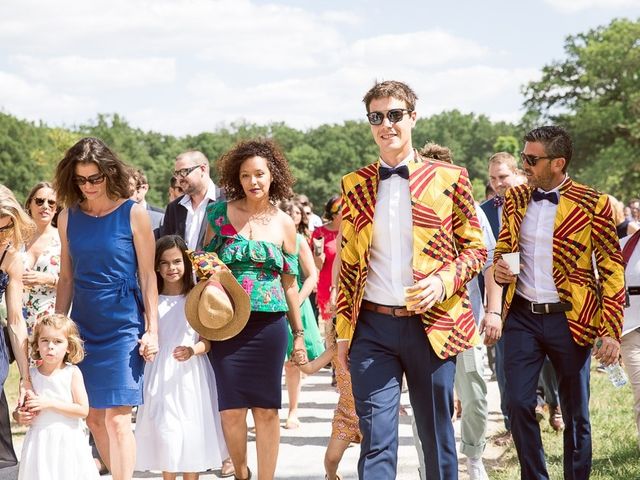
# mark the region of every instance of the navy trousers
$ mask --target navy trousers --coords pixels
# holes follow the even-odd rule
[[[560,402],[565,427],[564,434],[564,480],[585,480],[589,478],[592,458],[591,430],[589,416],[590,347],[582,347],[574,342],[564,313],[546,314],[533,314],[516,297],[509,311],[505,324],[504,335],[505,370],[509,417],[511,422],[511,429],[521,469],[521,479],[549,479],[540,432],[540,428],[535,416],[536,390],[540,373],[546,356],[550,359],[557,373]]]
[[[419,316],[405,317],[400,318],[363,310],[360,314],[350,351],[350,369],[355,405],[362,437],[358,471],[360,479],[391,480],[396,478],[399,412],[402,376],[406,375],[410,398],[426,464],[426,478],[430,480],[453,480],[458,479],[456,446],[453,426],[451,420],[453,412],[453,390],[455,371],[455,358],[439,359],[430,345]]]

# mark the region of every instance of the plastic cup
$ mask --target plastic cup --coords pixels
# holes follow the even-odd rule
[[[516,275],[520,273],[520,252],[514,252],[512,253],[504,253],[501,258],[507,263],[510,269],[512,274]]]

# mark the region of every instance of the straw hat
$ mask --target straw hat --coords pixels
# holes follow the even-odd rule
[[[240,285],[230,271],[222,270],[212,274],[208,279],[201,280],[187,295],[185,306],[185,312],[188,323],[204,338],[216,341],[226,340],[236,335],[246,326],[251,310],[250,297]]]

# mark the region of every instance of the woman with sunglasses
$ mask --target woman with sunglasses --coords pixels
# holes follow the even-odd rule
[[[35,228],[32,221],[20,206],[12,192],[4,186],[0,184],[0,300],[4,294],[7,311],[7,330],[0,329],[0,384],[4,385],[9,370],[9,347],[13,352],[20,374],[18,407],[22,405],[27,390],[32,390],[27,353],[27,329],[22,314],[22,304],[23,286],[22,282],[23,266],[19,252],[24,242],[28,240]],[[13,449],[7,401],[3,390],[0,394],[0,469],[18,464],[17,459]],[[5,334],[8,334],[10,347],[7,344]]]
[[[98,138],[84,138],[71,147],[57,166],[54,183],[59,202],[66,208],[60,213],[61,265],[56,297],[56,313],[67,314],[72,304],[71,318],[78,324],[87,355],[79,365],[84,377],[90,408],[87,422],[102,458],[115,480],[127,480],[132,478],[135,462],[135,441],[131,427],[132,406],[141,404],[144,361],[152,361],[158,350],[157,323],[157,290],[154,266],[154,239],[149,218],[144,207],[129,199],[129,178],[126,165]]]
[[[43,181],[35,185],[31,190],[25,202],[25,209],[36,225],[36,231],[23,252],[23,258],[24,270],[22,278],[24,287],[23,310],[29,333],[38,316],[45,314],[53,314],[55,309],[55,297],[60,267],[60,240],[56,223],[58,211],[55,192],[51,184]]]

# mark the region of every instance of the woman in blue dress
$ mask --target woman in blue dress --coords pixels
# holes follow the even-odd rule
[[[256,445],[260,480],[270,480],[274,477],[278,454],[280,433],[278,410],[281,406],[281,377],[287,346],[286,316],[293,333],[293,359],[302,362],[306,361],[304,334],[300,314],[296,277],[298,270],[295,226],[291,218],[276,207],[275,203],[290,198],[293,179],[283,154],[270,140],[242,141],[219,160],[219,180],[229,201],[212,204],[207,209],[209,228],[207,235],[207,250],[216,252],[251,298],[251,315],[244,329],[235,337],[212,345],[211,358],[216,378],[223,431],[234,466],[236,479],[252,478],[247,463],[247,410],[251,409],[256,425]]]
[[[19,251],[35,230],[35,225],[17,202],[12,192],[3,185],[0,185],[0,300],[4,294],[7,312],[7,330],[0,329],[0,385],[4,385],[9,370],[8,349],[4,336],[8,333],[10,345],[20,371],[19,400],[16,408],[21,406],[27,390],[32,389],[27,352],[27,332],[26,323],[22,315],[22,307],[23,285],[22,281],[23,265]],[[7,400],[3,389],[0,386],[0,469],[17,464],[17,459],[13,449]]]
[[[56,168],[55,185],[59,202],[66,207],[59,216],[58,223],[61,242],[61,267],[57,291],[56,312],[66,314],[72,305],[70,317],[78,324],[87,355],[80,364],[89,397],[90,410],[87,421],[101,456],[115,480],[127,480],[132,477],[135,463],[135,441],[131,427],[131,407],[141,404],[144,361],[152,361],[158,350],[157,329],[157,291],[154,267],[154,240],[149,216],[144,208],[129,199],[129,178],[126,165],[101,141],[95,138],[84,138],[70,148]]]

